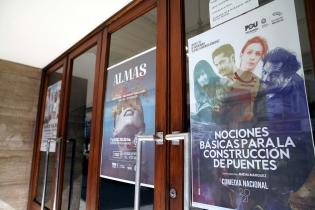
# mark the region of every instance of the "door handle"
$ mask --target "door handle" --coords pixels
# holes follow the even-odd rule
[[[60,138],[49,138],[46,145],[46,151],[45,162],[44,169],[43,186],[42,195],[41,206],[41,210],[44,210],[45,208],[45,199],[47,183],[47,173],[48,169],[49,157],[50,147],[51,143],[58,143],[56,144],[60,145],[58,142],[62,139]]]
[[[163,133],[161,132],[159,132],[155,135],[137,135],[137,140],[136,159],[136,168],[135,183],[135,187],[134,206],[134,210],[140,210],[140,193],[141,175],[141,169],[142,149],[142,143],[145,142],[155,142],[155,143],[160,145],[163,144]]]
[[[44,169],[43,186],[42,193],[41,206],[41,210],[44,210],[45,206],[45,198],[47,182],[47,174],[48,168],[49,156],[50,144],[51,140],[49,138],[46,145],[46,149],[45,162]]]
[[[173,134],[169,134],[165,136],[165,139],[172,142],[172,145],[179,145],[180,141],[184,141],[184,210],[189,210],[191,203],[191,158],[190,160],[191,154],[191,149],[190,134],[188,133],[180,133],[174,132]]]
[[[58,190],[59,174],[60,157],[61,151],[61,146],[62,138],[58,138],[54,141],[56,141],[56,150],[57,154],[56,157],[57,155],[55,166],[56,166],[55,175],[54,191],[54,195],[53,210],[56,210],[57,208],[57,202]]]
[[[73,191],[73,182],[74,166],[76,150],[76,139],[74,139],[72,138],[67,140],[67,144],[70,143],[72,143],[72,150],[70,166],[70,175],[69,186],[68,203],[68,210],[72,209],[71,208],[71,204]]]

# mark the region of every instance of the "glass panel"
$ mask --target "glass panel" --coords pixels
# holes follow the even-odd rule
[[[115,32],[111,35],[110,48],[109,63],[109,67],[146,50],[156,46],[156,9],[155,9],[137,19]]]
[[[192,173],[193,209],[237,209],[241,210],[252,209],[315,209],[314,193],[315,185],[314,149],[313,136],[315,109],[315,93],[314,68],[309,40],[304,1],[294,0],[254,0],[250,1],[202,0],[185,0],[185,28],[187,56],[186,63],[187,85],[189,125],[192,126],[188,129],[192,134]],[[277,152],[289,155],[279,158],[273,155]],[[248,136],[242,137],[242,132],[247,132]],[[262,128],[266,134],[259,133]],[[259,155],[252,155],[256,150]],[[248,156],[242,152],[249,152]],[[254,129],[254,134],[249,133]],[[262,156],[263,151],[267,156]]]
[[[102,160],[101,169],[100,198],[100,210],[119,209],[129,210],[134,209],[134,191],[135,169],[136,147],[135,135],[140,134],[153,135],[155,132],[155,68],[156,22],[156,9],[154,9],[119,30],[111,35],[111,40],[109,62],[109,66],[107,76],[103,128]],[[146,187],[141,187],[141,209],[153,209],[153,199],[154,191],[152,187],[154,180],[154,143],[144,143],[142,155],[142,181]]]
[[[46,154],[46,143],[48,138],[55,138],[56,136],[57,127],[50,126],[56,124],[57,126],[57,119],[58,119],[60,95],[61,84],[63,69],[61,68],[56,71],[50,74],[48,80],[48,88],[46,96],[45,115],[44,120],[44,124],[42,132],[42,136],[40,156],[40,161],[38,178],[37,183],[36,199],[40,204],[42,200],[43,181],[44,177]],[[55,150],[53,145],[51,145],[49,155],[47,178],[46,190],[45,197],[45,206],[49,207],[51,199],[52,191],[52,180],[54,171],[55,155]]]
[[[68,120],[67,125],[67,134],[65,162],[62,196],[62,210],[74,210],[85,209],[86,201],[87,176],[88,174],[88,159],[90,140],[90,132],[93,97],[94,78],[96,65],[96,57],[97,47],[96,45],[73,60],[73,64],[70,95]]]

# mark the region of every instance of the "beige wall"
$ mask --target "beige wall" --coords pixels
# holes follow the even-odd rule
[[[28,191],[32,158],[32,153],[34,138],[34,132],[40,81],[40,73],[39,69],[2,60],[0,60],[0,210],[25,210],[27,206]]]

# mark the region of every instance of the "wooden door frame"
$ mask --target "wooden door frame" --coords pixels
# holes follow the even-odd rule
[[[65,89],[65,85],[67,70],[66,68],[67,64],[67,59],[63,58],[42,72],[40,95],[38,105],[37,119],[36,122],[34,146],[32,160],[32,167],[30,179],[28,202],[27,209],[38,210],[40,209],[40,201],[36,201],[37,187],[38,176],[39,172],[40,152],[41,140],[43,125],[45,108],[47,88],[48,88],[48,82],[49,76],[61,68],[63,69],[62,75],[62,79],[60,101],[59,110],[63,109]],[[58,121],[57,136],[60,136],[61,132],[62,110],[58,117]]]
[[[62,87],[62,95],[66,93],[69,98],[69,88],[71,84],[65,80],[66,76],[68,81],[70,77],[71,62],[68,62],[93,45],[86,44],[97,36],[98,43],[101,38],[101,47],[98,49],[94,84],[91,141],[90,140],[91,147],[88,172],[87,201],[87,210],[97,210],[99,202],[99,180],[103,117],[103,112],[106,82],[106,69],[108,62],[111,34],[152,9],[157,7],[157,67],[156,84],[162,84],[156,91],[156,126],[156,130],[164,132],[166,134],[176,131],[183,132],[187,130],[186,111],[187,107],[186,102],[186,67],[184,22],[184,0],[134,0],[120,11],[98,27],[51,63],[42,72],[41,90],[39,99],[37,119],[32,166],[32,172],[30,182],[28,209],[39,209],[39,204],[35,201],[39,163],[40,134],[42,126],[48,77],[51,72],[53,72],[63,66],[63,80],[62,85],[67,85],[67,87]],[[155,184],[156,186],[154,196],[154,209],[161,210],[183,209],[183,145],[175,146],[167,143],[163,145],[155,145],[156,153],[155,157],[156,167],[160,171],[155,173]],[[315,65],[315,2],[311,0],[305,0],[307,22],[313,61]],[[177,189],[177,199],[169,199],[169,192],[170,186]],[[61,131],[65,137],[66,128]],[[66,120],[63,120],[61,124],[66,125]],[[62,110],[67,113],[65,105]]]
[[[102,32],[99,32],[91,37],[82,44],[72,51],[68,56],[67,69],[65,92],[65,101],[63,109],[63,117],[62,124],[61,135],[64,140],[67,139],[68,118],[69,114],[69,105],[70,101],[71,85],[73,69],[73,61],[81,55],[90,49],[95,46],[97,47],[96,55],[96,59],[94,71],[95,72],[94,76],[93,101],[93,105],[97,99],[96,95],[96,90],[98,86],[98,76],[100,60],[101,50],[102,36]],[[60,165],[58,185],[59,186],[57,196],[58,194],[57,204],[59,210],[61,208],[62,194],[63,187],[64,169],[65,165],[66,147],[66,141],[62,141],[61,148]],[[93,121],[96,113],[94,109],[92,109],[91,135],[89,139],[93,139],[93,131],[94,127]]]
[[[94,90],[98,85],[98,76],[97,74],[99,70],[102,34],[102,31],[94,35],[81,44],[76,48],[67,56],[60,61],[57,62],[50,67],[43,70],[42,75],[41,89],[41,93],[42,98],[39,100],[38,113],[37,117],[38,121],[36,129],[36,135],[34,144],[34,148],[36,148],[33,153],[33,164],[32,168],[29,194],[28,209],[36,210],[40,210],[40,205],[36,200],[37,180],[39,171],[40,143],[40,137],[42,132],[46,95],[48,84],[48,77],[57,70],[63,67],[63,74],[62,79],[60,113],[58,122],[58,135],[65,139],[67,134],[67,125],[68,109],[70,93],[71,84],[72,68],[73,60],[82,54],[87,50],[94,46],[97,46],[96,63],[95,67]],[[63,182],[64,161],[65,155],[65,141],[62,142],[61,149],[59,179],[58,185],[62,186]],[[59,187],[57,195],[58,195],[57,203],[60,209],[61,202],[62,191],[62,187]],[[93,104],[96,99],[95,91],[93,93]],[[92,117],[96,114],[92,110]],[[54,184],[52,187],[52,193],[54,190]],[[53,194],[51,194],[51,200],[53,200]],[[93,138],[92,134],[90,138]],[[52,208],[52,205],[49,207]]]
[[[171,81],[170,86],[170,133],[177,132],[186,132],[186,121],[187,123],[186,114],[187,105],[186,96],[187,95],[186,88],[186,71],[185,40],[185,36],[184,32],[185,28],[184,19],[184,1],[180,0],[172,0],[170,3],[170,21],[169,25],[170,35],[170,81]],[[169,141],[169,146],[170,150],[169,154],[170,158],[170,187],[175,189],[177,193],[176,199],[170,199],[170,210],[176,209],[181,210],[184,208],[184,187],[184,146],[182,141],[179,145],[172,145]]]
[[[106,27],[103,33],[101,60],[99,72],[99,86],[96,94],[98,99],[96,103],[96,110],[94,137],[91,147],[89,165],[89,170],[87,195],[87,210],[95,210],[99,209],[100,167],[103,121],[104,102],[106,89],[106,70],[108,66],[108,62],[110,47],[110,35],[129,23],[153,9],[157,7],[157,65],[156,84],[161,84],[156,87],[156,130],[166,133],[168,131],[166,127],[168,94],[167,95],[168,85],[162,85],[168,78],[168,54],[167,52],[168,46],[166,25],[167,23],[167,16],[164,16],[166,9],[166,0],[161,1],[147,0],[134,5],[128,12],[118,18]],[[156,145],[155,161],[156,167],[160,169],[155,171],[154,207],[154,208],[163,210],[167,204],[167,194],[165,190],[167,187],[167,181],[166,170],[167,166],[166,149],[166,145]]]

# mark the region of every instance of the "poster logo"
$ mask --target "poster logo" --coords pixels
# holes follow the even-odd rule
[[[274,11],[272,15],[275,16],[282,16],[282,13],[278,11],[275,12]]]
[[[240,187],[239,191],[242,202],[247,203],[249,199],[250,194],[250,190],[241,188]]]
[[[252,33],[258,30],[258,21],[254,21],[256,22],[249,24],[245,26],[245,32],[248,33]]]
[[[269,25],[266,18],[262,18],[261,21],[262,28],[264,28],[268,26]]]
[[[272,24],[275,24],[283,21],[284,20],[282,12],[277,11],[272,13],[273,19],[271,21]]]

